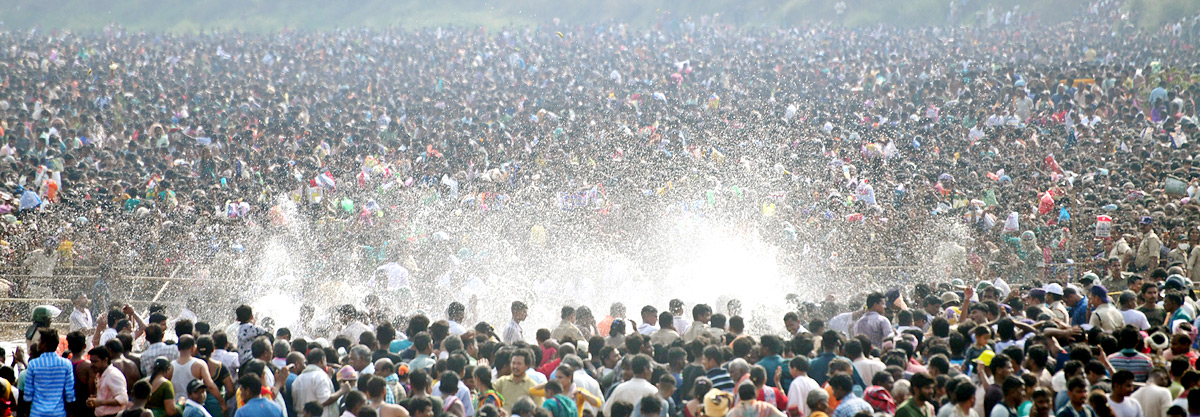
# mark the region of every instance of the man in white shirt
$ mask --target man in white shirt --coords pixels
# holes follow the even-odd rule
[[[1121,309],[1121,313],[1125,324],[1134,326],[1141,330],[1147,330],[1150,326],[1144,313],[1136,309],[1137,297],[1132,291],[1127,290],[1122,292],[1118,299]]]
[[[609,398],[605,401],[603,415],[612,415],[612,404],[619,401],[623,401],[632,404],[638,404],[643,397],[658,395],[658,388],[647,380],[652,377],[652,360],[644,354],[637,354],[631,360],[631,366],[634,374],[633,378],[618,385],[613,391]]]
[[[514,301],[511,306],[512,319],[503,331],[502,340],[505,344],[511,344],[517,341],[525,341],[524,333],[520,323],[526,319],[528,315],[528,306],[521,301]]]
[[[455,301],[450,304],[447,309],[447,314],[449,325],[449,331],[451,335],[460,336],[468,331],[461,323],[465,318],[465,307],[462,303]]]
[[[637,328],[638,332],[643,335],[650,336],[660,328],[657,326],[658,316],[658,312],[656,308],[650,305],[647,305],[642,308],[641,313],[642,323],[639,324]]]
[[[1166,388],[1166,384],[1170,384],[1169,376],[1164,368],[1159,367],[1152,370],[1149,377],[1144,386],[1136,390],[1131,396],[1131,398],[1137,400],[1142,407],[1143,412],[1146,417],[1166,417],[1166,411],[1171,407],[1173,399],[1170,390]]]
[[[683,332],[690,328],[691,324],[691,321],[684,317],[684,303],[678,299],[672,299],[669,304],[669,308],[670,312],[673,316],[674,329],[678,332]]]
[[[309,402],[315,402],[325,409],[323,415],[335,416],[339,414],[338,405],[338,399],[349,392],[351,388],[349,382],[343,382],[338,391],[333,392],[333,384],[325,370],[325,357],[323,349],[311,349],[306,357],[307,366],[292,383],[292,403],[297,415],[304,415],[303,406]]]
[[[1138,401],[1130,396],[1134,390],[1133,384],[1135,377],[1131,371],[1125,370],[1119,370],[1113,374],[1112,381],[1112,392],[1109,396],[1108,403],[1113,412],[1114,417],[1145,417],[1142,407]]]
[[[69,318],[71,332],[81,330],[90,335],[95,327],[90,311],[87,307],[90,302],[86,294],[80,291],[73,300],[73,311]]]
[[[788,406],[787,413],[789,417],[794,417],[809,416],[811,412],[806,400],[809,392],[823,389],[812,378],[807,375],[810,364],[808,358],[803,356],[797,356],[790,361],[789,366],[789,370],[793,378],[787,392],[788,400]]]

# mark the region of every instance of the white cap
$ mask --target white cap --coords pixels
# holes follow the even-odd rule
[[[1049,294],[1053,294],[1061,296],[1063,295],[1063,289],[1061,285],[1057,283],[1050,283],[1044,286],[1045,292]]]

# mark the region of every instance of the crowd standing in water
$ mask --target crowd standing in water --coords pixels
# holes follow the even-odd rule
[[[906,417],[1186,417],[1200,415],[1196,282],[1200,276],[1200,169],[1194,165],[1200,76],[1200,20],[1191,16],[1151,30],[1131,25],[1137,11],[1108,0],[1091,3],[1065,23],[1044,22],[1024,11],[987,9],[969,26],[910,28],[813,23],[778,29],[732,27],[714,16],[664,21],[640,31],[621,24],[484,29],[172,34],[132,33],[116,26],[90,34],[36,31],[0,33],[0,263],[24,277],[52,276],[56,268],[99,267],[101,284],[74,296],[66,336],[59,335],[53,306],[35,307],[24,344],[0,370],[0,407],[5,415],[40,417],[315,417],[586,417],[853,417],[883,415]],[[791,277],[810,270],[828,273],[812,294],[764,299],[790,310],[781,317],[743,317],[739,300],[676,300],[639,307],[612,303],[602,318],[583,305],[562,306],[561,322],[525,327],[533,296],[507,300],[478,293],[467,303],[450,300],[495,273],[527,274],[530,286],[561,277],[559,260],[571,246],[661,257],[640,238],[665,213],[691,218],[723,217],[780,248],[778,262]],[[315,307],[303,304],[297,323],[276,329],[246,305],[223,309],[199,302],[246,297],[241,280],[267,251],[267,238],[300,228],[305,237],[284,243],[306,257],[295,260],[312,282],[379,269],[374,293],[316,319]],[[114,272],[226,279],[231,285],[185,289],[188,308],[136,310],[104,282]],[[878,282],[848,268],[936,265],[937,273]],[[53,290],[14,276],[2,282],[9,296],[37,298]],[[510,306],[511,317],[479,317],[477,303]],[[784,332],[746,332],[752,320],[782,321]],[[514,253],[536,254],[515,271],[507,260]],[[928,237],[951,224],[968,231],[965,238],[949,233]]]

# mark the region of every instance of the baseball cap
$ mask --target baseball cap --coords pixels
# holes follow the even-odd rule
[[[1139,223],[1139,224],[1144,225],[1148,225],[1153,223],[1153,218],[1149,216],[1144,216],[1140,218]]]
[[[1081,277],[1079,281],[1081,284],[1088,285],[1095,282],[1099,278],[1096,274],[1091,272],[1087,272]]]
[[[203,381],[199,379],[194,379],[187,383],[186,389],[186,393],[190,394],[207,389]]]
[[[1064,295],[1063,294],[1063,288],[1060,284],[1056,283],[1050,283],[1046,285],[1044,289],[1047,294],[1052,294],[1060,296]]]

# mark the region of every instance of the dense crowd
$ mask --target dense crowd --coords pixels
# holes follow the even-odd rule
[[[191,35],[130,32],[115,26],[90,33],[30,31],[0,33],[0,183],[0,263],[45,276],[57,266],[108,265],[138,275],[165,275],[182,265],[188,277],[244,278],[278,235],[302,277],[357,277],[389,262],[414,288],[454,272],[464,276],[519,275],[542,279],[570,273],[553,261],[598,248],[636,258],[650,276],[662,274],[663,245],[640,238],[661,227],[663,214],[725,219],[781,248],[778,262],[789,274],[830,266],[935,265],[958,276],[1077,277],[1083,272],[1060,264],[1113,263],[1102,275],[1149,270],[1153,259],[1194,261],[1195,238],[1188,236],[1200,176],[1194,168],[1198,21],[1190,17],[1154,30],[1138,29],[1120,3],[1107,0],[1092,4],[1067,23],[1042,22],[1021,10],[991,11],[974,27],[845,27],[819,22],[781,29],[731,27],[715,16],[667,21],[643,30],[617,24],[486,29],[432,28],[415,30],[253,33],[213,32]],[[1153,229],[1142,252],[1142,220]],[[19,281],[15,295],[40,294]],[[437,310],[447,299],[421,306]]]
[[[735,28],[715,16],[661,21],[654,27],[546,25],[522,28],[187,34],[132,33],[116,26],[90,33],[0,32],[0,255],[8,296],[47,297],[54,291],[29,280],[65,267],[97,267],[101,279],[90,293],[75,294],[64,336],[54,306],[36,307],[23,344],[0,369],[0,410],[21,417],[680,417],[1183,417],[1200,416],[1200,305],[1192,288],[1200,278],[1200,174],[1194,142],[1200,139],[1200,17],[1188,17],[1153,30],[1133,26],[1137,12],[1105,0],[1092,3],[1067,22],[1044,22],[1022,10],[988,11],[972,27],[845,27],[824,22],[785,28]],[[807,293],[776,297],[765,287],[761,303],[787,306],[782,318],[743,313],[739,300],[673,300],[628,314],[624,303],[612,303],[603,318],[582,305],[562,301],[559,322],[525,327],[534,298],[478,292],[492,276],[507,275],[542,295],[582,284],[563,269],[578,253],[603,249],[643,261],[665,256],[647,237],[664,216],[724,221],[775,246],[786,277],[822,273]],[[244,304],[231,311],[211,301],[250,302],[249,272],[277,249],[279,244],[308,289],[334,280],[368,281],[365,297],[320,312],[321,293],[299,291],[299,320],[279,328]],[[186,288],[183,308],[129,306],[150,296],[112,290],[115,269],[134,275],[181,275],[219,284]],[[847,269],[915,265],[934,271],[881,281]],[[660,277],[665,264],[645,261],[646,274]]]

